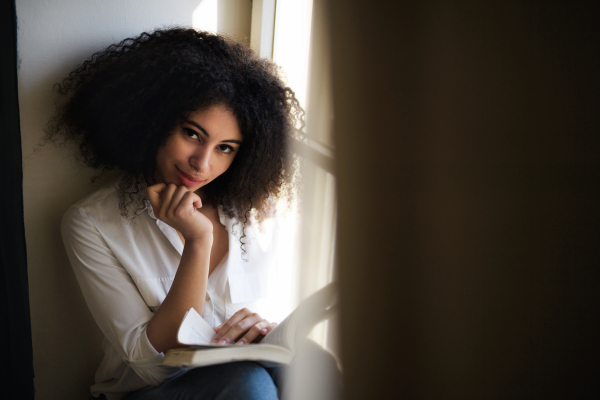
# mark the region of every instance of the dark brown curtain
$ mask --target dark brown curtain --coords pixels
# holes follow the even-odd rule
[[[341,339],[346,399],[541,399],[596,398],[600,395],[600,301],[600,14],[598,1],[456,0],[386,1],[330,0],[338,191],[338,254],[342,302]]]
[[[1,0],[0,5],[0,186],[0,292],[0,340],[3,350],[3,358],[0,364],[0,397],[7,399],[34,399],[33,366],[28,290],[27,267],[23,210],[22,183],[23,179],[17,86],[17,61],[15,0]]]

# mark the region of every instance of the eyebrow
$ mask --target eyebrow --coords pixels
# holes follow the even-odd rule
[[[202,132],[206,137],[210,137],[210,136],[206,130],[200,125],[194,121],[186,119],[185,122],[191,125],[192,125]],[[239,140],[235,140],[231,139],[232,140],[224,140],[221,142],[226,143],[234,143],[240,145],[243,143]]]
[[[196,127],[198,129],[207,137],[211,137],[210,136],[208,133],[202,126],[195,122],[187,119],[186,118],[185,122]]]

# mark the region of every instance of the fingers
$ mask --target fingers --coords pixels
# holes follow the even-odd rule
[[[253,341],[260,334],[261,330],[268,327],[269,323],[257,314],[245,308],[237,312],[223,324],[220,327],[212,342],[214,344],[228,344],[235,340],[239,337],[243,335],[253,338]]]
[[[193,193],[193,203],[192,203],[195,208],[201,208],[202,206],[201,198],[197,195],[198,194]]]
[[[160,200],[161,193],[166,187],[167,185],[163,183],[160,183],[147,187],[147,194],[154,211],[158,211],[160,209],[161,199]]]
[[[191,197],[189,197],[190,203],[196,208],[202,208],[202,203],[200,197],[195,193],[191,192],[184,186],[178,186],[171,184],[160,183],[148,187],[147,190],[148,197],[154,209],[158,211],[161,210],[161,207],[165,206],[165,210],[169,209],[169,205],[174,205],[171,203],[175,202],[175,205],[179,204],[184,195],[189,193]]]
[[[192,193],[183,186],[178,187],[174,186],[172,193],[170,184],[165,194],[166,196],[170,196],[169,203],[163,202],[163,207],[161,210],[168,219],[172,221],[179,217],[183,217],[186,212],[189,213],[194,211],[191,200]],[[189,204],[189,208],[185,206]]]
[[[163,220],[167,219],[167,214],[172,204],[172,199],[174,194],[177,189],[177,186],[173,184],[168,184],[163,190],[160,194],[160,202],[161,200],[158,216],[155,212],[156,217]]]
[[[198,208],[202,207],[202,203],[200,197],[196,194],[190,191],[184,186],[177,186],[173,184],[159,184],[148,187],[148,194],[157,218],[167,222],[192,214]]]
[[[178,231],[184,239],[184,243],[197,239],[202,240],[212,240],[213,226],[211,221],[198,210],[202,205],[202,201],[198,194],[191,192],[184,186],[178,186],[171,183],[166,185],[164,184],[154,185],[148,188],[148,193],[153,209],[156,218],[166,223]]]
[[[263,320],[253,326],[244,336],[236,342],[236,345],[242,345],[250,343],[258,343],[265,336],[277,326],[277,322],[270,323],[266,320]]]

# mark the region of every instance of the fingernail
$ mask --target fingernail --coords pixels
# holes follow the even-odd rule
[[[265,334],[268,332],[268,329],[264,328],[263,330],[262,328],[262,333]]]
[[[236,345],[242,345],[245,343],[243,342],[245,341],[241,340],[237,342]]]
[[[213,340],[212,340],[211,344],[216,344],[219,342],[217,341],[219,340],[215,339]]]
[[[227,344],[226,340],[223,339],[219,341],[219,344]]]

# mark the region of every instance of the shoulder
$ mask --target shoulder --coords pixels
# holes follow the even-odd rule
[[[64,214],[61,223],[61,227],[64,233],[65,230],[81,224],[88,224],[93,220],[97,222],[111,220],[115,221],[120,219],[119,200],[117,182],[114,181],[109,183],[83,198],[71,206]]]

